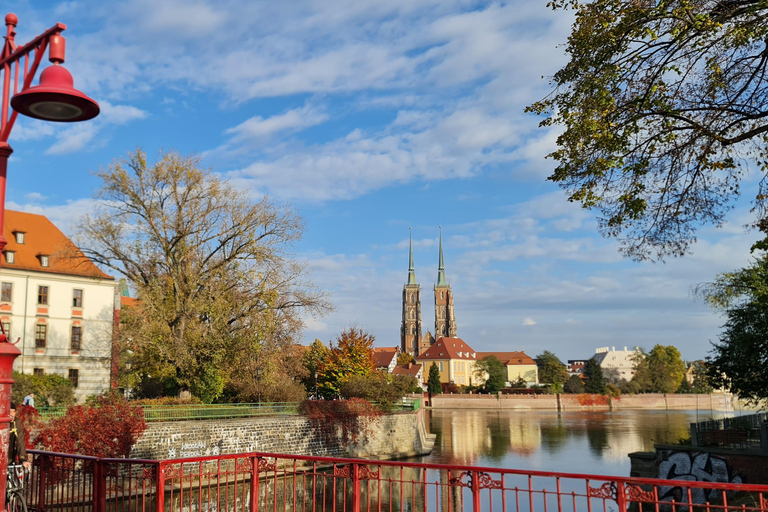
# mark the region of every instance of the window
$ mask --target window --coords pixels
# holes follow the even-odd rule
[[[16,243],[20,244],[24,244],[25,242],[25,233],[23,232],[16,232],[15,235]]]
[[[45,375],[45,371],[44,368],[34,368],[33,371],[33,375],[37,376],[41,376]]]
[[[10,341],[11,335],[11,326],[10,322],[6,321],[5,321],[3,322],[2,323],[3,329],[9,341]]]
[[[49,267],[49,256],[47,255],[40,255],[40,263],[42,267]]]
[[[444,299],[444,292],[441,291],[441,299]]]
[[[73,297],[72,306],[78,308],[82,307],[83,291],[82,289],[74,289],[73,292]]]
[[[77,388],[78,387],[79,379],[79,370],[77,369],[69,369],[68,372],[68,377],[71,382],[72,382],[73,386],[73,387]]]
[[[45,348],[47,340],[47,324],[37,324],[35,330],[35,336],[36,348]]]
[[[8,302],[12,301],[12,283],[8,283],[4,282],[2,284],[2,290],[0,300],[5,301],[3,302]]]
[[[73,326],[71,330],[71,350],[79,350],[81,346],[82,328],[81,326]]]
[[[6,251],[5,253],[6,263],[12,264],[15,263],[15,252],[13,251]]]
[[[47,305],[48,303],[48,295],[49,291],[48,286],[39,286],[38,289],[38,304]]]
[[[438,365],[439,363],[439,371],[443,371],[443,362],[439,362]]]

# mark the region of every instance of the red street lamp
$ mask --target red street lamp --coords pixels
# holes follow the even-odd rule
[[[65,61],[65,40],[60,33],[66,29],[66,25],[58,23],[22,47],[15,44],[15,29],[19,18],[14,14],[8,14],[5,18],[7,33],[0,58],[3,86],[0,126],[0,254],[8,243],[3,234],[7,167],[8,160],[13,151],[7,141],[19,113],[38,119],[59,122],[71,122],[87,120],[97,116],[100,110],[98,104],[83,93],[74,89],[72,75],[60,65]],[[11,391],[13,382],[12,373],[13,362],[21,353],[17,347],[9,342],[0,321],[0,505],[5,512],[5,501],[7,474],[7,457],[9,437],[9,415]],[[39,86],[30,86],[46,50],[53,65],[41,73]]]

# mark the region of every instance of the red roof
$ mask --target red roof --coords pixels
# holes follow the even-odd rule
[[[6,210],[3,231],[4,236],[8,242],[5,248],[6,256],[3,266],[8,269],[12,268],[24,270],[114,280],[114,278],[103,272],[88,258],[45,216],[21,212]],[[17,243],[16,233],[24,233],[24,243]],[[7,257],[7,252],[14,252],[14,263],[8,263]],[[48,256],[48,266],[43,266],[42,256]]]
[[[392,375],[409,375],[415,378],[419,375],[418,374],[422,367],[422,365],[418,364],[413,364],[409,365],[397,365],[393,370]]]
[[[124,296],[120,297],[121,301],[121,305],[124,307],[132,307],[136,306],[139,302],[137,298],[135,298]]]
[[[519,351],[520,352],[478,352],[478,360],[488,356],[493,355],[497,357],[501,361],[507,365],[534,365],[536,364],[534,360],[523,352]]]
[[[415,358],[418,360],[461,359],[470,360],[475,360],[480,359],[479,354],[460,338],[440,337],[424,352]]]
[[[380,348],[374,348],[374,352],[373,356],[375,365],[378,368],[389,367],[393,359],[397,357],[398,349],[397,347],[382,347]]]

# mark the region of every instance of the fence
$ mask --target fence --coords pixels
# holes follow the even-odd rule
[[[691,424],[691,437],[693,445],[699,447],[717,447],[735,449],[752,450],[768,452],[768,413],[762,412],[754,414],[705,421]]]
[[[199,420],[268,416],[291,415],[298,414],[299,402],[283,402],[281,403],[249,403],[227,404],[198,404],[176,405],[143,405],[145,420],[149,422],[160,421]],[[414,411],[420,407],[420,399],[404,398],[389,408],[392,412],[401,411]],[[45,421],[62,416],[67,412],[67,407],[48,407],[37,409],[41,417]]]
[[[505,512],[646,511],[768,512],[768,485],[762,485],[646,479],[385,461],[372,461],[258,453],[161,461],[94,458],[30,451],[33,456],[33,471],[25,491],[30,509],[41,512],[288,512],[428,512],[500,511]]]

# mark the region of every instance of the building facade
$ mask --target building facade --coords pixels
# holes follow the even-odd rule
[[[460,338],[441,337],[437,339],[433,345],[423,353],[416,357],[416,362],[422,365],[427,375],[433,362],[438,366],[441,383],[453,383],[461,386],[480,385],[485,381],[475,373],[475,362],[479,360],[478,353]]]
[[[478,353],[478,358],[481,359],[491,355],[496,356],[505,366],[507,370],[507,384],[513,383],[519,379],[523,379],[527,385],[532,385],[539,384],[538,375],[538,367],[535,361],[529,356],[521,351],[516,351],[512,352],[482,352]]]
[[[457,331],[452,290],[445,276],[442,241],[442,236],[440,232],[438,276],[434,289],[435,319],[435,333],[434,337],[428,330],[422,337],[421,289],[415,278],[412,243],[412,238],[409,242],[409,262],[408,279],[403,289],[401,329],[401,351],[409,353],[415,357],[429,349],[439,337],[457,337]]]
[[[76,401],[82,402],[87,396],[100,393],[111,386],[112,340],[115,327],[115,302],[117,281],[99,269],[75,247],[69,239],[44,216],[6,210],[3,234],[8,242],[5,248],[0,276],[0,319],[9,338],[23,353],[15,362],[13,370],[28,374],[57,374],[68,378],[74,384]]]
[[[596,353],[593,357],[599,364],[606,379],[613,384],[617,384],[623,381],[629,381],[634,377],[635,371],[635,360],[638,354],[637,349],[629,350],[625,346],[623,350],[618,350],[614,347],[603,347],[596,349]]]

